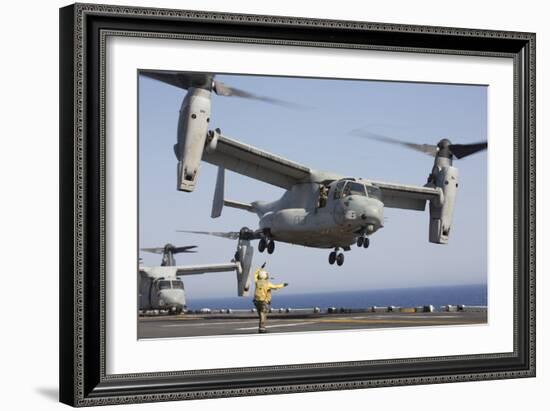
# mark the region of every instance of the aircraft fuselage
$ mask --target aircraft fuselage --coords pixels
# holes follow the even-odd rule
[[[327,186],[328,190],[324,203],[319,203],[321,185],[313,183],[295,185],[278,200],[270,203],[257,202],[253,204],[258,211],[260,228],[268,232],[273,240],[312,247],[321,248],[347,247],[356,242],[357,238],[362,235],[370,235],[383,226],[383,204],[379,199],[362,194],[349,194],[344,196],[341,190],[346,186],[340,180],[334,182]]]

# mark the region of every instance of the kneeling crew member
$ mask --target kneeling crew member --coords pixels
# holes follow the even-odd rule
[[[288,286],[288,283],[276,284],[272,284],[269,280],[269,276],[268,271],[264,270],[265,262],[261,268],[257,269],[254,274],[255,284],[255,289],[254,302],[259,318],[259,333],[265,333],[266,329],[267,313],[269,312],[271,301],[271,291]]]

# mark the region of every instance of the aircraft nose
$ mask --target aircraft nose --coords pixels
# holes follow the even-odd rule
[[[357,206],[357,210],[356,212],[357,218],[357,222],[362,224],[367,224],[372,225],[376,228],[382,227],[383,217],[383,206],[381,202],[375,199],[369,198],[365,198],[356,202]]]
[[[163,300],[165,305],[182,307],[185,305],[185,301],[184,290],[178,289],[169,289],[165,290],[161,290],[159,297]]]

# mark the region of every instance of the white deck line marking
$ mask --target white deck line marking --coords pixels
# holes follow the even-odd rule
[[[443,315],[421,314],[409,314],[405,313],[401,314],[397,313],[396,314],[376,315],[369,315],[354,317],[349,317],[347,318],[360,319],[400,319],[423,318],[438,319],[457,318],[461,317],[457,315]],[[339,318],[345,318],[344,316]]]
[[[266,328],[271,329],[269,328],[284,327],[290,327],[295,326],[306,325],[316,323],[314,322],[299,322],[301,323],[282,324],[267,326]],[[259,328],[257,327],[248,327],[244,328],[237,328],[236,330],[240,331],[245,330],[253,330]]]
[[[258,323],[258,320],[251,320],[247,321],[242,321],[222,322],[212,323],[206,322],[202,322],[198,324],[191,324],[183,322],[176,324],[170,324],[162,325],[160,326],[164,328],[173,327],[180,327],[199,326],[218,325],[237,324],[254,323]]]

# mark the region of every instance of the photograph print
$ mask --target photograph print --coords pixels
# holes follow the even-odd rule
[[[138,317],[138,339],[178,338],[256,334],[345,332],[377,328],[487,325],[487,130],[487,85],[477,85],[271,76],[139,69],[138,73],[139,205]]]

